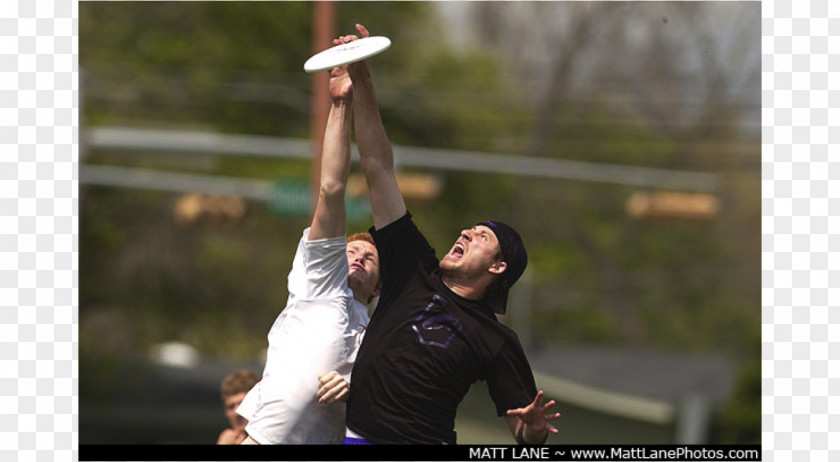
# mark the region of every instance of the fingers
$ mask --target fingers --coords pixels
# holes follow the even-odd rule
[[[344,36],[341,36],[337,38],[332,40],[333,45],[339,45],[348,43],[358,39],[359,38],[355,35],[348,35]]]
[[[335,379],[338,374],[335,370],[330,372],[321,374],[318,375],[319,387],[316,395],[319,399],[332,389],[331,388],[335,386],[335,384],[330,385]]]
[[[352,41],[357,40],[359,37],[355,35],[345,35],[332,40],[333,45],[338,45],[348,43]],[[371,36],[365,26],[356,23],[355,27],[359,32],[362,38],[365,38]]]
[[[348,393],[348,389],[345,387],[338,387],[330,390],[322,396],[319,400],[319,404],[332,404],[341,400],[345,398]]]
[[[556,400],[551,400],[544,405],[543,405],[541,409],[545,417],[545,420],[548,421],[558,419],[561,415],[560,411],[553,414],[549,414],[549,409],[556,404]]]
[[[331,404],[345,397],[349,391],[349,386],[347,381],[341,375],[334,371],[326,374],[319,375],[319,382],[320,386],[316,395],[320,404]]]
[[[356,24],[355,26],[363,38],[369,37],[370,35],[368,31],[364,26],[360,24]]]
[[[326,383],[332,380],[337,376],[339,375],[337,371],[331,371],[327,373],[323,373],[318,375],[319,385],[322,386]]]
[[[332,404],[344,400],[347,396],[349,392],[348,388],[344,387],[339,388],[335,388],[329,391],[318,403],[325,404]]]

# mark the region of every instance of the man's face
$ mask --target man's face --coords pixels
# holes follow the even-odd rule
[[[378,253],[376,247],[367,241],[359,240],[348,242],[346,252],[348,260],[349,272],[349,279],[348,284],[355,294],[361,294],[366,297],[378,294],[377,286],[379,279],[379,266]]]
[[[498,240],[490,228],[482,225],[478,225],[472,228],[463,230],[451,249],[440,262],[440,267],[444,274],[450,277],[457,277],[461,279],[476,279],[487,273],[490,268],[496,267],[500,264],[497,257],[500,253],[500,248]]]
[[[247,425],[247,420],[235,412],[238,407],[246,396],[246,391],[241,393],[235,394],[227,397],[224,401],[225,414],[230,424],[231,428],[239,430],[244,429],[245,425]]]

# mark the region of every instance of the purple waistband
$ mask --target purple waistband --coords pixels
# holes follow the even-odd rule
[[[345,437],[342,443],[344,445],[372,445],[375,444],[371,442],[363,438],[362,438]]]

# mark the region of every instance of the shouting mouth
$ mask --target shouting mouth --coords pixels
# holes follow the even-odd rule
[[[462,258],[465,252],[465,246],[460,242],[456,242],[448,255],[451,258],[458,260]]]

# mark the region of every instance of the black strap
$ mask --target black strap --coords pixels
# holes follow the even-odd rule
[[[519,428],[516,435],[516,440],[518,444],[525,445],[531,445],[526,442],[523,435],[525,426],[524,422],[520,422]],[[545,434],[541,441],[534,445],[541,445],[545,444],[548,438],[548,429],[546,429]]]

